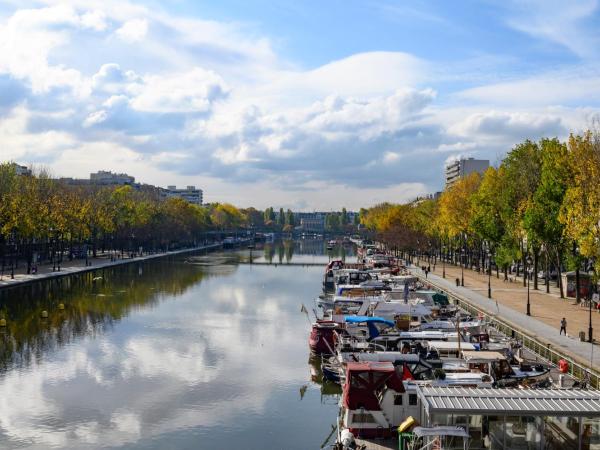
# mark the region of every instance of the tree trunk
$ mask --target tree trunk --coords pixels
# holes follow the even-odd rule
[[[560,298],[564,298],[564,293],[562,281],[561,270],[561,264],[560,251],[561,250],[557,249],[557,278],[558,276],[557,283],[560,290]]]
[[[534,290],[538,290],[538,279],[537,275],[538,271],[539,255],[539,251],[538,249],[534,249],[534,268],[533,272]]]
[[[546,247],[545,255],[546,275],[545,279],[546,293],[550,293],[550,276],[549,259],[548,250]]]
[[[526,265],[526,256],[524,251],[522,239],[521,241],[521,251],[522,255],[523,275],[523,287],[526,287],[527,281],[527,277],[529,276]]]

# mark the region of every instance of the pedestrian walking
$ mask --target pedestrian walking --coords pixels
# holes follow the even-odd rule
[[[564,331],[565,337],[566,335],[566,329],[567,323],[566,318],[563,317],[560,323],[560,330],[559,334],[562,334]]]

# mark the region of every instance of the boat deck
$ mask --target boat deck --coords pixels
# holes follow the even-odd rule
[[[394,450],[398,449],[398,439],[394,438],[384,439],[360,439],[356,439],[357,448],[362,448],[361,445],[364,446],[364,450]]]

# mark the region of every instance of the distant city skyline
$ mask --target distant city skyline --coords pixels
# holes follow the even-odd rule
[[[0,160],[46,167],[57,177],[80,177],[102,169],[131,175],[141,182],[156,185],[200,186],[207,202],[229,202],[241,207],[279,206],[297,211],[357,209],[381,202],[402,202],[443,189],[445,162],[462,156],[498,162],[513,145],[522,140],[557,136],[562,139],[592,126],[600,111],[600,9],[597,1],[470,1],[452,2],[371,0],[363,1],[222,1],[10,0],[0,5]]]

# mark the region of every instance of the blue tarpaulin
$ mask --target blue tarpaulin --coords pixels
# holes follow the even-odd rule
[[[344,319],[346,323],[366,323],[369,330],[369,335],[371,339],[375,338],[379,335],[379,331],[376,326],[377,322],[383,324],[390,326],[395,326],[394,322],[381,317],[359,316],[345,316]]]

